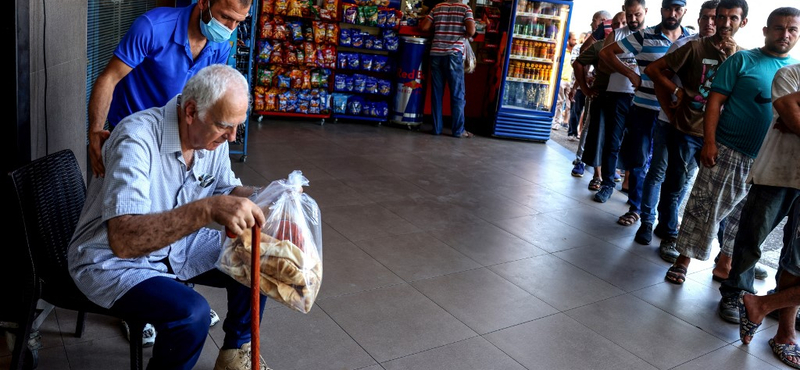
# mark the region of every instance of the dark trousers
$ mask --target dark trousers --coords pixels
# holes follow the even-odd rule
[[[578,128],[581,116],[583,112],[585,104],[586,98],[584,94],[579,88],[575,93],[574,98],[575,101],[572,103],[568,128],[568,136],[578,136]]]
[[[628,179],[628,202],[630,205],[630,211],[640,213],[640,207],[642,199],[642,194],[645,177],[648,171],[649,161],[651,154],[652,139],[654,126],[656,126],[659,111],[632,105],[626,119],[626,132],[622,146],[623,162],[626,170],[631,173]]]
[[[788,221],[784,228],[784,245],[781,252],[781,257],[791,249],[800,247],[792,244],[797,244],[798,240],[795,235],[800,219],[800,190],[791,188],[769,186],[754,184],[749,191],[742,213],[732,255],[732,266],[727,279],[721,283],[720,292],[723,297],[736,297],[743,290],[756,294],[753,284],[755,276],[754,268],[761,256],[761,245],[774,228],[788,215]]]
[[[603,106],[601,107],[605,125],[605,132],[603,150],[603,154],[601,163],[602,185],[611,187],[615,186],[614,176],[616,172],[618,159],[625,131],[625,121],[631,106],[633,94],[610,92],[606,92],[602,94],[603,96]]]
[[[192,369],[198,360],[209,330],[210,320],[210,306],[204,297],[183,282],[165,277],[155,277],[138,284],[115,302],[111,309],[125,316],[135,318],[152,324],[156,329],[158,336],[153,348],[153,354],[147,369]],[[227,289],[228,311],[222,327],[225,334],[222,349],[239,348],[243,344],[251,340],[250,288],[243,285],[219,270],[213,269],[186,282],[190,283],[223,288]],[[267,296],[261,295],[260,307],[262,316]]]
[[[668,157],[667,167],[658,203],[659,227],[671,236],[677,236],[678,214],[680,205],[687,191],[693,173],[699,164],[698,155],[703,145],[703,138],[686,134],[669,125],[666,134],[666,141]]]

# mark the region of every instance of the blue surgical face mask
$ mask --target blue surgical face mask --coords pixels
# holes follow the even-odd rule
[[[224,25],[213,17],[213,14],[211,14],[210,5],[210,1],[208,10],[211,17],[209,24],[204,23],[201,15],[200,20],[200,28],[202,33],[206,38],[212,42],[218,42],[216,43],[224,42],[229,40],[234,30],[229,29]]]

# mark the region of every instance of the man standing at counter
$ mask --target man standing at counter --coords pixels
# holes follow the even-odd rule
[[[447,0],[436,5],[420,23],[421,30],[427,32],[433,28],[434,34],[430,54],[432,86],[432,98],[431,103],[434,126],[432,132],[435,136],[441,134],[443,123],[442,113],[443,97],[445,82],[449,85],[450,93],[452,136],[468,138],[474,135],[464,129],[465,90],[464,83],[464,69],[463,65],[465,48],[464,44],[475,34],[475,25],[471,8],[458,0]]]

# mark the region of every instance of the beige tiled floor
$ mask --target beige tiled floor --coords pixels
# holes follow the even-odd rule
[[[261,352],[273,369],[389,369],[751,369],[786,368],[771,353],[767,341],[776,331],[776,321],[768,319],[751,345],[741,346],[736,328],[716,316],[719,284],[711,280],[712,262],[694,262],[684,286],[669,285],[663,278],[668,265],[657,256],[657,243],[644,247],[631,241],[636,228],[616,225],[616,218],[626,210],[624,193],[617,193],[605,204],[595,203],[586,187],[589,178],[570,177],[572,154],[554,142],[536,143],[481,137],[466,139],[428,135],[403,128],[351,123],[265,122],[251,125],[247,162],[234,155],[234,167],[245,183],[264,184],[300,168],[311,182],[306,192],[316,199],[322,210],[325,277],[317,302],[308,314],[298,313],[272,301],[267,307],[261,331]],[[58,310],[41,326],[43,348],[39,352],[40,369],[100,370],[128,368],[128,347],[117,320],[91,315],[83,338],[71,335],[76,313]],[[197,369],[211,369],[224,333],[220,325],[212,327]],[[197,287],[224,318],[224,291]],[[0,343],[0,368],[9,368],[10,358],[5,343]],[[774,286],[772,277],[756,286],[762,293]]]

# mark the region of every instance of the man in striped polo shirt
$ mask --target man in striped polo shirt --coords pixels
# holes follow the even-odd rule
[[[653,128],[657,121],[660,108],[655,92],[653,81],[643,74],[641,76],[618,59],[616,55],[622,53],[630,53],[634,55],[639,69],[643,70],[651,62],[663,56],[675,40],[692,35],[689,31],[680,24],[686,11],[686,0],[663,0],[661,10],[662,21],[659,25],[648,27],[608,46],[601,51],[601,58],[615,71],[627,77],[635,89],[633,104],[626,117],[624,147],[619,141],[607,143],[607,145],[623,146],[622,151],[623,164],[630,173],[628,181],[629,211],[619,218],[618,223],[627,226],[636,223],[639,219],[641,196],[650,150]],[[604,186],[595,196],[595,200],[606,201],[613,191],[613,185],[607,186],[608,181],[604,180]]]
[[[434,34],[430,52],[430,64],[433,96],[431,102],[434,128],[432,132],[435,136],[440,134],[443,126],[442,109],[442,102],[445,84],[449,84],[450,94],[451,118],[452,137],[472,137],[471,133],[465,130],[464,123],[465,92],[463,63],[465,47],[464,43],[475,34],[475,25],[471,8],[458,0],[447,0],[436,5],[422,21],[420,27],[424,32],[433,28]]]

